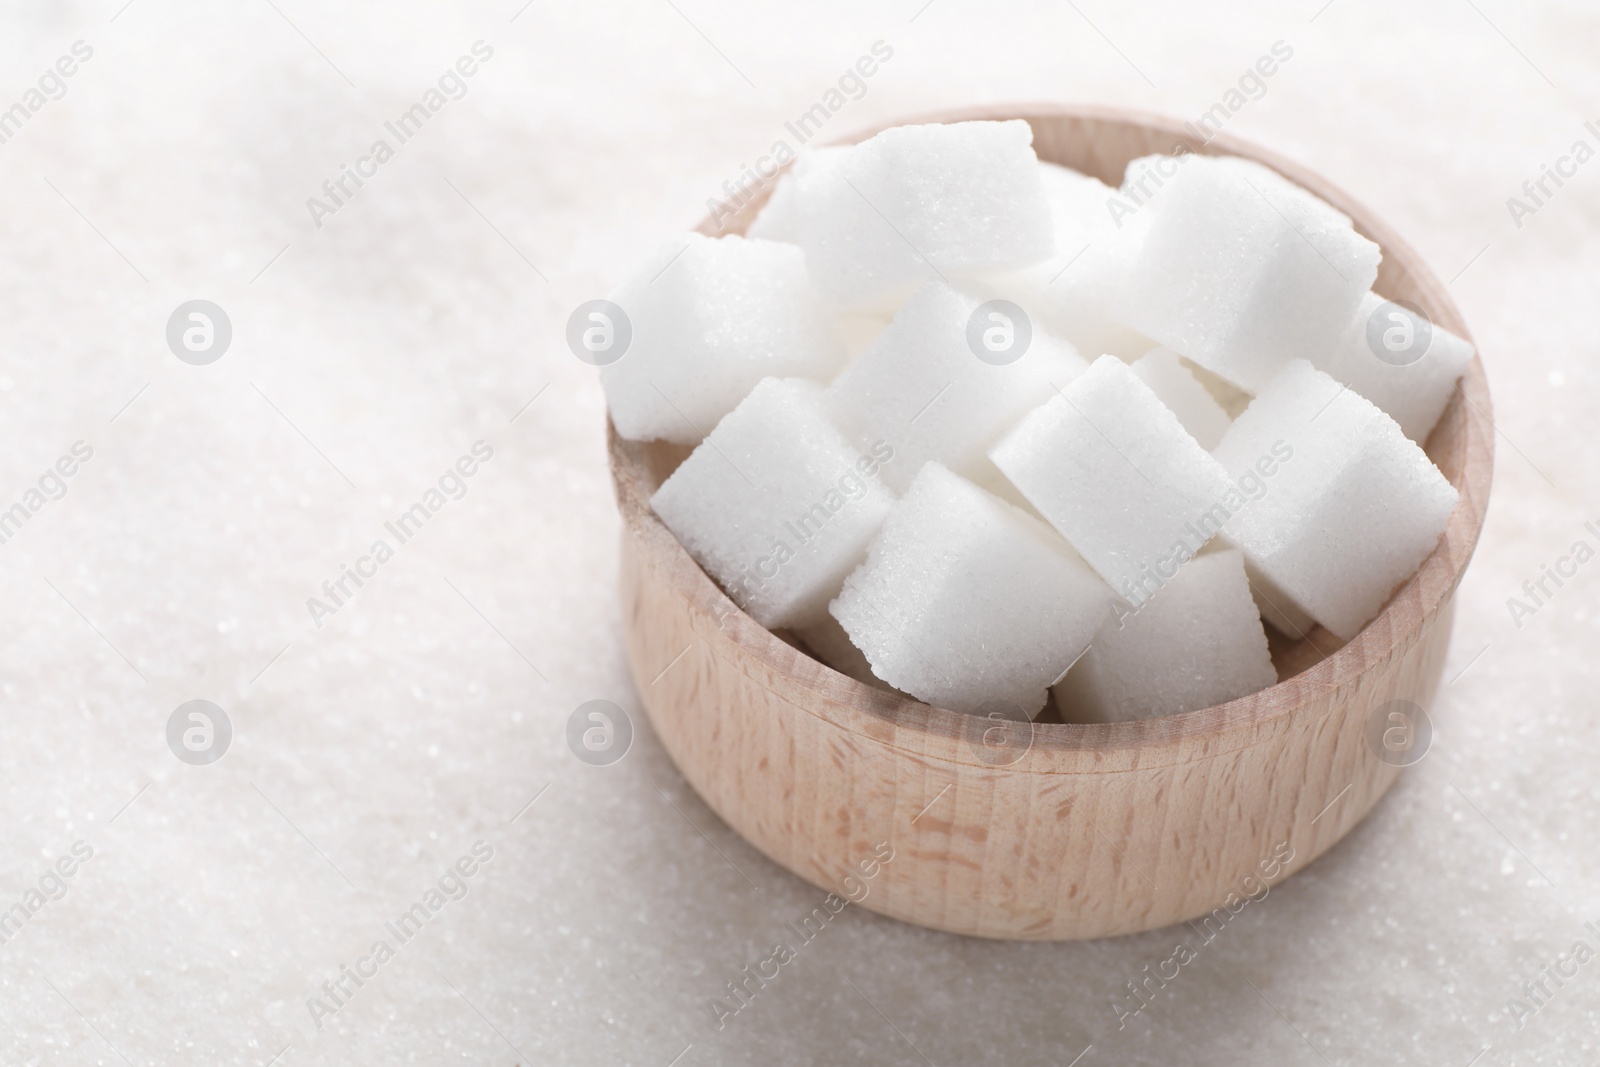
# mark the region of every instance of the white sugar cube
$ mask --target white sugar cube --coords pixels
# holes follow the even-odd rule
[[[1231,425],[1214,455],[1237,480],[1258,469],[1264,454],[1282,460],[1263,492],[1227,522],[1223,537],[1244,552],[1251,566],[1298,609],[1344,640],[1352,639],[1433,549],[1457,500],[1456,490],[1388,415],[1304,360],[1293,360]]]
[[[1296,211],[1308,213],[1317,218],[1321,224],[1331,226],[1352,226],[1354,221],[1348,215],[1272,169],[1256,161],[1234,156],[1206,156],[1206,165],[1229,170],[1262,192],[1271,203],[1286,208],[1292,202]]]
[[[1209,451],[1217,445],[1231,420],[1222,407],[1192,373],[1184,367],[1180,358],[1169,349],[1155,348],[1131,364],[1133,371],[1178,418],[1183,426],[1204,450]]]
[[[1387,412],[1413,442],[1424,443],[1446,406],[1460,377],[1464,374],[1475,353],[1472,344],[1407,308],[1369,291],[1338,344],[1313,364]]]
[[[1262,624],[1247,581],[1242,553],[1230,549],[1201,553],[1183,565],[1158,595],[1136,611],[1120,611],[1100,629],[1089,649],[1054,691],[1066,720],[1078,722],[1122,721],[1190,711],[1233,700],[1274,684],[1277,680]]]
[[[780,176],[770,197],[746,230],[746,236],[799,244],[801,231],[799,204],[802,197],[801,186],[811,184],[849,150],[841,146],[820,146],[802,151],[795,159],[791,167]]]
[[[900,689],[934,705],[977,715],[1007,705],[1032,718],[1045,703],[1047,689],[1083,651],[1110,611],[1112,594],[1045,525],[933,462],[921,470],[872,543],[866,561],[849,578],[829,609],[869,660],[874,674]]]
[[[788,236],[803,246],[814,283],[841,306],[851,308],[879,308],[899,301],[919,284],[931,278],[961,279],[1017,268],[1043,260],[1053,252],[1051,224],[1028,123],[1018,120],[893,127],[796,175],[791,204],[777,206],[778,218],[768,230]],[[793,210],[787,223],[782,213]]]
[[[1107,206],[1116,191],[1096,179],[1057,164],[1041,161],[1039,167],[1051,213],[1056,253],[1043,262],[993,280],[993,288],[1021,306],[1090,359],[1108,353],[1130,361],[1151,348],[1154,343],[1109,315],[1104,284],[1109,274],[1106,258],[1113,253],[1115,229]]]
[[[1057,255],[1072,256],[1101,233],[1109,222],[1106,202],[1116,193],[1113,189],[1097,179],[1072,168],[1048,161],[1040,161],[1037,166],[1051,212],[1052,229],[1058,238]]]
[[[802,380],[765,379],[720,423],[653,495],[652,508],[690,553],[756,621],[769,628],[802,626],[819,620],[847,574],[856,567],[895,499],[875,476],[881,459],[856,452],[825,416],[820,385]]]
[[[1103,356],[1052,399],[1028,415],[988,453],[1000,470],[1118,594],[1135,603],[1141,603],[1209,540],[1229,514],[1225,503],[1237,495],[1223,468],[1195,440],[1132,369],[1112,356]]]
[[[1308,214],[1321,226],[1345,227],[1354,225],[1351,217],[1265,165],[1242,157],[1222,155],[1215,156],[1188,154],[1172,156],[1159,154],[1134,159],[1127,165],[1122,185],[1119,191],[1120,203],[1112,213],[1118,220],[1127,218],[1157,199],[1162,189],[1186,164],[1195,163],[1212,174],[1230,176],[1245,183],[1262,194],[1269,204],[1298,216]]]
[[[1257,171],[1234,162],[1191,155],[1179,163],[1166,161],[1173,173],[1124,223],[1118,237],[1118,280],[1108,289],[1117,319],[1251,392],[1259,391],[1290,357],[1321,358],[1341,337],[1377,274],[1379,246],[1355,232],[1347,217],[1289,183],[1264,181]],[[1131,181],[1157,172],[1158,162],[1128,168]]]
[[[1085,364],[1070,347],[1035,325],[1020,357],[1000,364],[978,356],[968,331],[985,295],[933,281],[918,290],[871,345],[842,371],[826,392],[832,413],[847,435],[863,452],[886,442],[895,457],[883,467],[882,478],[892,488],[903,491],[925,462],[936,460],[965,477],[982,482],[996,473],[985,454],[987,448],[1025,413],[1084,371]],[[1011,341],[1020,347],[1023,339],[1014,322]],[[993,320],[980,316],[983,329],[993,328]]]
[[[601,367],[600,375],[614,424],[623,437],[696,443],[764,377],[806,377],[826,382],[846,360],[844,344],[820,297],[809,284],[803,255],[795,245],[733,236],[717,239],[688,233],[667,244],[650,257],[611,297],[629,319],[632,338],[619,360]]]

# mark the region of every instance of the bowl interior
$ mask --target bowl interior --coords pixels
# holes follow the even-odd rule
[[[1397,588],[1385,609],[1348,643],[1319,626],[1297,641],[1266,627],[1279,684],[1238,700],[1194,711],[1135,722],[1088,724],[1062,722],[1053,702],[1042,712],[1033,738],[1036,747],[1145,747],[1235,728],[1256,727],[1305,703],[1307,697],[1344,683],[1395,645],[1414,640],[1422,627],[1431,624],[1468,563],[1482,523],[1492,465],[1490,406],[1481,360],[1476,357],[1425,445],[1426,452],[1461,495],[1439,544],[1414,576]],[[1078,169],[1116,188],[1129,161],[1155,153],[1191,152],[1243,156],[1271,167],[1350,215],[1358,231],[1381,246],[1383,257],[1375,289],[1384,296],[1417,304],[1436,322],[1470,341],[1471,337],[1445,287],[1409,246],[1359,202],[1318,176],[1263,149],[1224,134],[1202,142],[1191,127],[1166,118],[1113,109],[1040,106],[941,114],[907,121],[926,122],[1022,118],[1031,124],[1038,158]],[[968,717],[873,688],[821,667],[830,677],[829,689],[870,714],[891,720],[896,726],[959,738]],[[692,450],[689,446],[619,441],[612,430],[614,475],[646,499]],[[805,647],[789,635],[768,633],[735,606],[742,642],[760,647],[775,666]],[[718,225],[708,218],[697,229],[711,236],[743,232],[770,195],[771,183]],[[691,560],[692,579],[711,587],[697,592],[725,596]],[[836,143],[853,143],[879,132],[873,128]]]

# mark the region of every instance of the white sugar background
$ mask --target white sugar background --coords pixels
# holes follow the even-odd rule
[[[1598,518],[1593,282],[1600,256],[1600,163],[1593,163],[1518,232],[1503,202],[1600,117],[1599,16],[1575,3],[1368,3],[1221,4],[933,4],[762,6],[689,0],[577,6],[510,3],[238,6],[111,0],[6,14],[0,98],[7,105],[80,37],[96,55],[0,154],[0,497],[7,506],[78,438],[95,456],[0,554],[0,903],[11,904],[80,838],[96,849],[69,889],[0,949],[0,1058],[9,1063],[283,1064],[918,1062],[1096,1063],[1469,1063],[1574,1064],[1594,1056],[1600,963],[1590,963],[1518,1034],[1504,1002],[1600,916],[1594,655],[1599,600],[1593,563],[1518,632],[1504,603]],[[1296,55],[1230,126],[1321,171],[1394,222],[1446,279],[1452,287],[1486,355],[1500,431],[1491,518],[1461,593],[1434,749],[1345,842],[1237,918],[1159,1000],[1119,1033],[1107,998],[1174,945],[1173,930],[1079,945],[998,944],[932,933],[849,908],[719,1034],[704,1005],[822,897],[741,842],[684,785],[644,720],[620,650],[614,517],[595,377],[563,350],[563,322],[758,155],[880,37],[896,54],[827,131],[985,101],[1091,99],[1197,116],[1280,38]],[[480,437],[496,457],[325,629],[313,629],[303,603]],[[480,837],[496,856],[319,1034],[304,1003]],[[321,232],[302,205],[481,37],[496,55]],[[169,711],[196,696],[223,704],[238,733],[221,763],[196,769],[175,761],[162,737]],[[194,296],[218,301],[233,318],[234,347],[212,367],[181,365],[162,344],[167,314]],[[635,749],[611,768],[583,766],[564,745],[567,714],[596,697],[635,712]]]

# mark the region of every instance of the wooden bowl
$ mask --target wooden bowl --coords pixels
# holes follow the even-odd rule
[[[1450,643],[1450,600],[1477,541],[1488,498],[1493,448],[1490,401],[1481,360],[1475,360],[1426,447],[1461,497],[1435,550],[1359,635],[1344,645],[1322,628],[1297,644],[1273,648],[1282,682],[1253,695],[1199,711],[1142,721],[1092,725],[1049,723],[1004,727],[861,684],[829,668],[754,622],[706,575],[649,509],[649,496],[688,451],[681,447],[608,437],[614,484],[623,523],[621,580],[628,656],[642,703],[673,761],[710,807],[764,854],[818,887],[862,897],[863,906],[909,922],[956,933],[1011,939],[1074,939],[1140,931],[1239,907],[1235,902],[1313,861],[1361,820],[1400,773],[1368,743],[1369,724],[1394,700],[1430,706]],[[1316,174],[1228,135],[1202,144],[1174,120],[1106,108],[1037,106],[928,117],[915,122],[1021,118],[1031,122],[1038,157],[1074,167],[1116,186],[1131,158],[1179,149],[1249,157],[1274,168],[1344,211],[1384,252],[1377,290],[1420,305],[1436,323],[1469,336],[1447,290],[1410,246],[1360,204]],[[703,222],[702,233],[742,232],[761,204],[753,201],[721,228]],[[858,867],[884,841],[894,850],[888,863]]]

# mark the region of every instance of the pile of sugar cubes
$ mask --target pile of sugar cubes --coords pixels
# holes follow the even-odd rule
[[[618,434],[696,446],[653,496],[652,508],[696,560],[749,615],[841,672],[955,711],[1035,718],[1051,699],[1065,721],[1120,721],[1189,711],[1237,699],[1278,681],[1263,621],[1293,641],[1321,626],[1330,645],[1353,638],[1435,547],[1458,495],[1421,448],[1474,353],[1464,340],[1372,292],[1381,253],[1341,212],[1265,167],[1237,158],[1179,154],[1131,162],[1120,190],[1035,156],[1029,124],[1008,120],[896,127],[854,146],[810,150],[787,171],[745,236],[682,235],[667,243],[612,295],[632,328],[628,349],[600,372]]]

